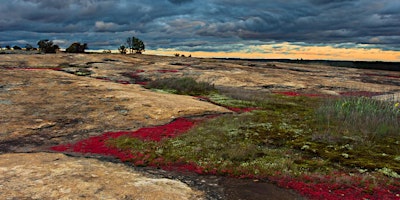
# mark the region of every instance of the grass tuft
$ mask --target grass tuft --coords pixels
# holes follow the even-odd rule
[[[215,92],[216,90],[213,85],[208,84],[210,83],[204,82],[197,82],[195,79],[187,77],[183,77],[185,78],[169,78],[159,79],[149,82],[146,86],[146,88],[151,89],[156,89],[165,90],[172,93],[186,95],[190,95],[194,96],[201,95],[206,95]]]

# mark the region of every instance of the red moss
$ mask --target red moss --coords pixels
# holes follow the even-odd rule
[[[292,92],[288,91],[289,92],[273,92],[275,93],[284,95],[289,96],[300,96],[300,94],[296,92]]]
[[[328,95],[322,94],[311,94],[301,93],[290,91],[285,91],[281,92],[277,91],[278,92],[274,92],[272,93],[281,94],[287,96],[300,96],[315,97],[323,97]]]
[[[286,177],[272,177],[269,179],[276,183],[280,186],[285,188],[292,189],[307,197],[311,199],[381,199],[400,199],[400,185],[385,185],[382,181],[382,186],[378,187],[373,187],[369,182],[363,182],[361,177],[355,176],[350,176],[346,174],[342,173],[343,174],[337,174],[333,176],[328,175],[321,177],[312,177],[305,175],[301,177],[296,178]],[[348,182],[346,184],[335,181],[334,177],[339,177],[348,179]]]
[[[224,107],[234,112],[241,113],[246,112],[250,112],[254,110],[258,110],[261,108],[244,108],[228,107]]]
[[[125,136],[139,138],[145,140],[156,141],[160,141],[165,138],[171,138],[181,134],[185,132],[195,125],[195,121],[183,118],[179,118],[171,123],[165,125],[145,128],[142,128],[136,131],[107,132],[102,135],[98,136],[91,137],[73,144],[65,144],[51,147],[51,150],[62,152],[68,152],[87,153],[104,155],[109,156],[113,156],[123,161],[135,159],[139,155],[133,155],[128,151],[122,151],[116,148],[108,146],[105,142],[109,139],[113,138],[117,138],[124,135]]]
[[[194,163],[177,162],[173,163],[169,162],[168,163],[164,163],[161,167],[161,169],[168,171],[188,172],[194,172],[198,174],[205,174],[204,170],[205,169],[199,166]],[[207,174],[209,174],[208,172]]]

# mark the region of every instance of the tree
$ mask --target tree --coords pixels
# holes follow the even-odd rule
[[[134,51],[139,54],[141,54],[144,50],[145,52],[145,46],[143,42],[143,41],[138,38],[134,37],[130,38],[127,38],[126,44],[127,42],[127,46],[130,50],[130,53],[134,53],[132,52]]]
[[[77,42],[76,42],[72,44],[66,49],[66,52],[71,53],[84,53],[85,49],[89,48],[88,47],[86,43],[82,44],[81,44]]]
[[[127,45],[127,47],[130,51],[131,54],[133,51],[133,42],[132,38],[128,37],[126,41]]]
[[[11,47],[8,45],[7,45],[4,47],[8,50],[11,50]]]
[[[54,45],[53,42],[47,39],[44,40],[41,40],[37,43],[39,47],[40,52],[45,53],[56,53],[56,50],[60,49],[58,45]]]
[[[141,40],[137,38],[133,37],[132,40],[133,38],[133,50],[135,50],[137,54],[142,54],[143,51],[145,51],[145,46],[142,40]]]
[[[126,54],[127,52],[127,48],[123,45],[121,45],[118,49],[121,54]]]
[[[14,47],[13,45],[13,50],[21,50],[23,48],[20,47],[15,45]]]

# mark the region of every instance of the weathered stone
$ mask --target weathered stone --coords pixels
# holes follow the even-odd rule
[[[48,153],[31,153],[29,154],[6,154],[0,155],[0,199],[108,199],[144,199],[148,200],[155,199],[204,199],[203,192],[192,189],[185,184],[179,181],[162,178],[148,178],[142,174],[125,165],[108,162],[104,162],[94,159],[69,157],[62,154]]]

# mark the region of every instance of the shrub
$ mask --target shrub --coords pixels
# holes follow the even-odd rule
[[[71,53],[84,53],[85,49],[89,48],[88,47],[86,43],[82,44],[81,44],[77,42],[76,42],[72,44],[66,49],[66,52]]]
[[[176,94],[191,95],[195,96],[198,95],[204,95],[209,94],[216,91],[216,90],[213,85],[208,84],[210,83],[204,82],[197,82],[193,78],[185,77],[183,78],[168,78],[160,79],[149,82],[146,88],[152,88],[156,89],[167,90],[171,92]]]
[[[18,46],[14,45],[16,46],[13,46],[13,49],[16,50],[21,50],[22,48]]]
[[[121,54],[126,54],[127,52],[127,48],[123,45],[121,45],[118,49]]]
[[[34,47],[32,45],[28,44],[27,43],[25,47],[26,51],[29,51],[34,49]]]

